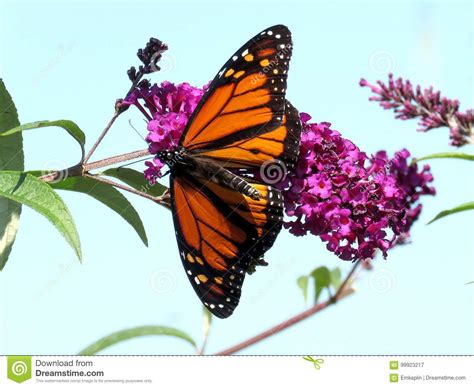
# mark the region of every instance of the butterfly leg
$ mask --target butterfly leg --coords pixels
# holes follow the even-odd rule
[[[256,272],[256,267],[259,266],[268,266],[268,262],[266,262],[262,257],[260,258],[252,258],[249,265],[248,270],[247,268],[247,273],[250,275]]]

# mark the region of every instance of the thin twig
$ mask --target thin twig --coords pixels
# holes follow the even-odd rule
[[[108,158],[95,162],[87,164],[81,165],[81,164],[71,167],[65,169],[60,171],[55,171],[44,175],[38,178],[46,182],[56,181],[59,177],[68,178],[66,177],[80,176],[84,175],[93,170],[96,169],[109,166],[142,157],[142,156],[149,155],[148,149],[144,149]]]
[[[204,339],[200,349],[199,349],[197,354],[199,355],[203,355],[205,351],[208,342],[209,334],[208,332],[204,337]]]
[[[87,164],[87,163],[99,145],[114,123],[117,118],[122,112],[120,109],[116,109],[114,114],[107,125],[99,136],[98,138],[86,156],[83,161],[83,164]]]
[[[205,351],[208,341],[211,329],[212,319],[212,315],[204,310],[203,319],[203,332],[204,336],[202,344],[197,353],[199,355],[203,355]]]
[[[340,295],[343,293],[356,270],[360,264],[362,260],[357,260],[353,266],[351,270],[347,275],[344,280],[341,284],[336,292],[336,294],[331,298],[329,299],[334,303],[335,303],[340,299]]]
[[[352,277],[360,262],[359,259],[354,265],[338,289],[335,295],[324,302],[318,304],[282,322],[267,330],[238,344],[219,352],[215,355],[231,355],[280,332],[287,328],[292,326],[300,322],[305,319],[310,317],[350,295],[355,292],[353,289],[347,287],[348,283]]]
[[[86,176],[97,181],[110,185],[129,192],[150,200],[163,206],[167,208],[170,206],[165,194],[158,197],[150,195],[144,192],[108,179],[101,177],[97,175],[87,174]]]
[[[124,154],[90,163],[84,165],[84,171],[87,172],[100,168],[109,166],[115,164],[139,158],[150,154],[148,149],[145,149],[136,151]]]

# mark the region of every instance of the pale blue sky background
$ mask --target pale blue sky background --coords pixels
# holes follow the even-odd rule
[[[233,5],[153,1],[141,2],[1,2],[1,75],[14,98],[22,122],[64,118],[76,120],[92,142],[110,117],[115,100],[130,87],[125,70],[138,63],[134,53],[153,35],[170,44],[167,71],[153,75],[152,80],[188,81],[199,86],[208,81],[237,48],[260,30],[277,23],[287,24],[293,33],[295,47],[289,78],[288,99],[319,121],[329,121],[348,138],[370,154],[384,147],[391,152],[407,146],[415,156],[449,150],[447,130],[441,129],[425,134],[415,132],[416,123],[395,121],[390,113],[367,101],[370,92],[357,86],[361,76],[373,81],[385,77],[384,69],[370,63],[380,55],[389,60],[392,71],[423,85],[433,84],[449,97],[461,99],[463,110],[473,106],[472,2],[332,2],[326,1],[288,2],[272,1],[262,2],[251,1]],[[201,306],[190,285],[180,263],[169,212],[145,200],[130,197],[142,216],[150,238],[150,248],[145,248],[131,228],[113,212],[82,194],[62,193],[79,227],[85,260],[81,266],[57,231],[43,218],[27,208],[23,211],[20,231],[9,263],[0,275],[0,353],[73,354],[103,336],[117,330],[145,324],[169,325],[183,330],[200,342],[202,329]],[[388,260],[375,263],[376,272],[361,274],[356,284],[357,294],[318,315],[245,351],[250,354],[473,354],[473,287],[464,284],[474,279],[472,238],[474,229],[472,213],[459,214],[426,227],[425,223],[439,211],[473,199],[473,166],[462,161],[436,161],[432,163],[438,195],[425,200],[423,216],[413,229],[413,244],[392,251]],[[306,308],[295,279],[322,264],[348,271],[351,265],[334,257],[316,237],[297,238],[283,231],[267,258],[271,264],[246,280],[239,308],[229,320],[215,320],[207,351],[213,353],[247,338]],[[80,155],[74,142],[56,128],[25,133],[26,166],[32,170],[73,165]],[[101,158],[145,147],[127,123],[129,117],[140,130],[146,128],[139,115],[127,111],[94,157]],[[123,343],[106,351],[110,354],[185,354],[193,350],[185,343],[171,338],[144,338]],[[157,293],[156,274],[164,274],[172,281],[168,292]],[[387,277],[391,285],[385,289],[375,281]]]

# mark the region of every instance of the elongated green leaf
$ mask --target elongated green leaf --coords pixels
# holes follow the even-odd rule
[[[4,268],[11,252],[19,226],[19,222],[21,211],[21,204],[4,197],[0,197],[0,271]],[[13,135],[0,140],[0,170],[15,170],[22,171],[24,167],[23,141],[21,133],[17,133]],[[2,80],[0,78],[0,135],[14,127],[20,125],[15,105]]]
[[[111,168],[101,173],[107,176],[113,177],[120,180],[131,187],[135,189],[143,192],[150,195],[155,196],[160,196],[164,193],[167,188],[159,183],[152,185],[145,179],[143,173],[137,171],[129,168],[117,168]]]
[[[82,131],[77,124],[72,121],[68,120],[59,120],[51,121],[45,120],[43,121],[38,121],[21,125],[14,128],[1,134],[0,136],[9,136],[26,130],[30,130],[45,127],[50,127],[54,126],[63,128],[65,130],[80,144],[81,150],[82,155],[81,160],[84,158],[85,150],[84,151],[85,139],[85,135]]]
[[[328,268],[324,266],[321,266],[312,271],[311,276],[313,277],[315,284],[315,302],[316,304],[322,291],[330,286],[331,280],[330,272]]]
[[[187,334],[179,330],[170,327],[160,326],[141,326],[116,332],[97,341],[80,352],[79,355],[92,355],[96,354],[102,350],[120,342],[139,337],[154,335],[158,335],[171,336],[185,340],[187,342],[196,348],[196,345],[193,339]]]
[[[436,153],[425,156],[421,158],[418,158],[417,161],[421,161],[426,160],[444,158],[457,159],[461,159],[470,161],[474,161],[474,155],[458,152],[444,152],[442,153]]]
[[[305,303],[307,299],[308,284],[309,278],[308,276],[300,276],[299,278],[298,276],[297,283],[298,287],[301,289],[304,297]]]
[[[430,224],[437,220],[447,216],[453,214],[469,210],[474,210],[474,202],[470,202],[463,204],[454,208],[447,210],[441,212],[437,215],[430,221],[427,223]]]
[[[471,282],[466,283],[466,285],[474,284],[474,281],[469,281]]]
[[[58,230],[64,237],[74,250],[81,261],[81,251],[79,237],[71,214],[59,195],[47,184],[30,174],[16,171],[0,171],[0,196],[17,202],[30,207],[47,218]]]
[[[56,189],[78,192],[86,194],[96,199],[117,213],[133,227],[145,245],[148,246],[148,240],[141,218],[133,206],[124,195],[119,192],[118,190],[111,186],[84,176],[80,176],[76,177],[71,177],[61,181],[49,184]]]

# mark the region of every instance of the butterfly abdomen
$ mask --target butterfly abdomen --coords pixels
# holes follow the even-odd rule
[[[187,170],[188,173],[197,178],[202,178],[234,190],[255,200],[260,200],[260,192],[243,178],[235,174],[211,160],[207,158],[188,156],[192,162],[192,168]]]

